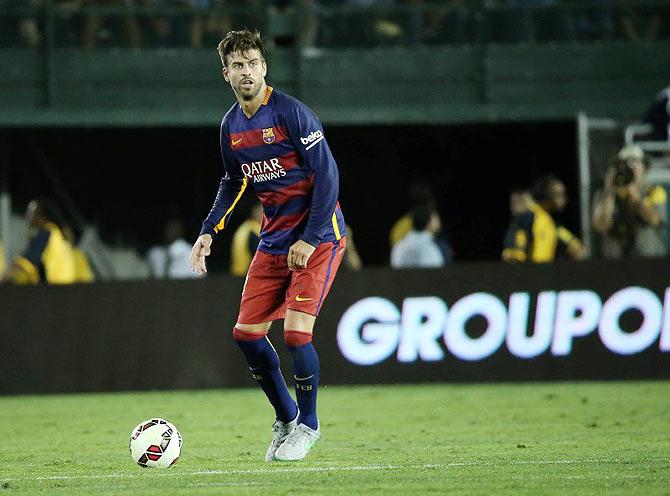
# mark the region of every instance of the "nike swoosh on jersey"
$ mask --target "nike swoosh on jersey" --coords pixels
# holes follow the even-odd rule
[[[240,138],[237,140],[232,140],[232,145],[234,146],[240,143],[244,138]]]
[[[299,302],[302,301],[308,301],[314,299],[312,298],[306,298],[299,296],[301,295],[296,295],[295,300]]]

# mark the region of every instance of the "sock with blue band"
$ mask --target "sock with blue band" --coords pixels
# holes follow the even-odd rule
[[[312,343],[312,334],[299,331],[286,330],[284,334],[285,340],[292,359],[294,380],[299,411],[298,424],[302,423],[315,430],[318,428],[318,420],[316,411],[317,395],[317,390],[319,379],[319,361],[317,353]]]
[[[289,422],[295,419],[297,414],[297,406],[291,395],[281,372],[279,358],[274,348],[265,334],[255,334],[239,331],[236,327],[233,331],[233,336],[243,353],[246,359],[253,377],[257,380],[275,410],[276,418],[283,422]]]

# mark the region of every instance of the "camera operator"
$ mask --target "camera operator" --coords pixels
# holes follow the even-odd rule
[[[598,192],[594,202],[593,227],[601,236],[601,251],[603,256],[607,258],[642,257],[664,256],[666,252],[665,232],[667,195],[662,187],[648,182],[646,175],[649,164],[642,149],[635,145],[628,145],[620,150],[614,163],[606,172],[604,189]]]

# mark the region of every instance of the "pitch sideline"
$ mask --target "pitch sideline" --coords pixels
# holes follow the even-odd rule
[[[624,463],[629,464],[630,460],[620,459],[604,459],[587,458],[583,459],[531,460],[520,460],[504,462],[492,462],[480,461],[398,465],[399,464],[376,465],[309,467],[283,467],[255,469],[207,470],[187,472],[165,471],[155,471],[151,474],[158,477],[175,476],[224,475],[246,475],[292,473],[331,472],[401,470],[408,469],[431,470],[443,468],[530,465],[594,464],[598,463],[615,464]],[[11,478],[1,478],[0,482],[34,481],[98,479],[131,478],[143,477],[147,474],[146,469],[142,473],[81,475],[61,475]],[[650,459],[645,462],[654,462],[669,463],[670,459]]]

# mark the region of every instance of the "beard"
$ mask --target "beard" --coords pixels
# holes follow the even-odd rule
[[[262,85],[259,81],[258,83],[254,83],[252,87],[248,90],[243,89],[241,82],[237,88],[237,92],[244,101],[251,101],[259,95]]]

